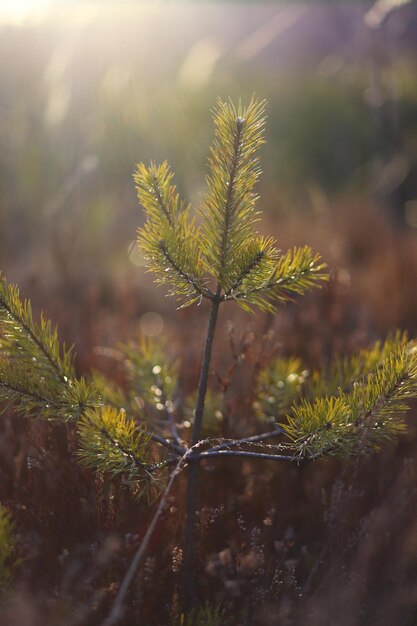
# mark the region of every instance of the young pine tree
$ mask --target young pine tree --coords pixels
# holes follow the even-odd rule
[[[80,463],[112,476],[123,475],[136,495],[163,493],[144,538],[119,589],[106,625],[118,623],[121,617],[128,588],[141,561],[175,479],[185,469],[188,479],[183,568],[184,610],[190,611],[196,603],[196,516],[199,487],[199,464],[206,459],[213,460],[227,456],[297,463],[330,455],[344,456],[371,452],[396,437],[404,428],[403,417],[409,398],[416,395],[417,352],[412,343],[399,333],[351,358],[337,361],[328,372],[316,372],[308,376],[298,359],[275,359],[259,372],[256,384],[256,418],[260,425],[273,424],[271,430],[245,438],[213,440],[202,435],[212,416],[205,413],[212,350],[220,306],[232,301],[246,310],[274,311],[275,307],[324,284],[328,277],[319,256],[306,246],[281,253],[274,239],[260,235],[256,229],[260,216],[255,189],[260,173],[258,151],[264,140],[264,102],[252,99],[247,107],[219,100],[214,115],[215,137],[210,153],[206,195],[196,214],[179,198],[168,163],[138,166],[135,175],[139,201],[146,213],[145,225],[139,231],[138,243],[158,284],[166,286],[182,307],[207,301],[208,319],[190,438],[184,442],[176,426],[182,415],[178,400],[178,363],[165,357],[164,346],[149,340],[117,347],[112,353],[126,370],[127,387],[123,389],[96,372],[87,379],[76,377],[71,350],[59,345],[55,328],[43,318],[35,324],[29,302],[22,302],[17,288],[0,276],[0,399],[12,403],[18,412],[28,417],[78,422]],[[282,437],[282,443],[264,443]]]

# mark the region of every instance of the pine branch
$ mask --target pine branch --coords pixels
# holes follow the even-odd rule
[[[189,210],[180,199],[173,182],[173,174],[165,161],[162,165],[157,166],[153,163],[148,167],[142,164],[138,165],[134,177],[137,184],[138,197],[145,210],[147,221],[138,234],[138,243],[145,256],[148,270],[156,273],[156,282],[161,285],[166,284],[170,286],[170,295],[175,295],[181,299],[185,307],[201,297],[212,297],[211,292],[204,286],[203,271],[198,244],[198,232],[193,221],[189,219]]]
[[[260,171],[256,154],[263,142],[264,116],[264,103],[253,98],[245,109],[241,104],[236,108],[231,101],[224,103],[219,99],[214,113],[215,137],[209,159],[210,174],[207,178],[208,189],[201,212],[203,218],[201,243],[204,252],[206,268],[226,291],[230,287],[229,276],[231,265],[236,263],[237,252],[253,232],[253,228],[258,218],[255,209],[256,196],[251,192],[259,177]]]
[[[319,254],[313,255],[310,247],[296,248],[277,258],[278,254],[272,244],[272,240],[264,240],[263,244],[268,250],[250,274],[242,280],[241,288],[238,292],[225,295],[225,300],[235,300],[245,308],[250,308],[250,305],[255,305],[270,312],[274,310],[273,302],[279,302],[284,303],[293,300],[295,295],[304,295],[310,288],[319,286],[329,278],[324,272],[326,265],[320,262]]]
[[[128,395],[130,399],[130,406],[153,418],[157,417],[165,419],[165,425],[170,425],[172,418],[172,410],[174,406],[174,396],[178,383],[178,362],[169,357],[166,344],[164,342],[149,338],[141,337],[139,341],[126,344],[119,344],[118,348],[119,358],[127,375],[128,385]]]
[[[175,274],[178,276],[191,286],[200,296],[213,300],[217,297],[211,290],[200,283],[190,274],[180,267],[170,253],[165,242],[161,240],[159,244],[160,249],[168,267],[172,268]]]
[[[159,166],[152,163],[149,167],[139,164],[135,176],[139,199],[146,212],[146,224],[139,232],[139,244],[145,255],[148,270],[155,273],[157,283],[169,285],[169,294],[179,297],[184,307],[205,297],[213,302],[235,300],[242,308],[250,310],[253,305],[267,311],[273,311],[275,302],[286,302],[327,280],[319,255],[313,256],[310,248],[295,249],[281,256],[273,239],[260,236],[255,229],[260,214],[255,207],[257,198],[252,191],[261,173],[257,153],[264,140],[264,103],[253,98],[247,107],[219,100],[214,115],[215,137],[209,158],[210,173],[207,177],[207,193],[201,209],[202,223],[199,229],[189,217],[189,208],[180,202],[169,166],[165,163]],[[216,288],[207,287],[210,277],[215,280]]]
[[[233,143],[233,152],[230,165],[227,168],[228,175],[226,196],[224,210],[224,224],[222,232],[220,248],[220,264],[218,280],[222,285],[229,250],[232,231],[233,210],[237,209],[233,207],[234,195],[236,192],[235,188],[238,165],[242,151],[242,144],[241,146],[243,128],[245,124],[246,120],[238,115],[236,118],[236,125]]]
[[[389,355],[407,346],[408,342],[407,334],[398,331],[392,335],[387,337],[384,342],[376,341],[373,346],[367,347],[348,357],[336,357],[332,362],[328,370],[316,371],[305,378],[303,394],[308,398],[312,398],[329,395],[337,395],[341,391],[348,393],[352,390],[355,383],[363,382],[369,374],[378,370]]]
[[[414,349],[405,346],[388,355],[380,365],[360,382],[356,382],[351,393],[347,394],[342,391],[336,396],[319,398],[312,402],[304,400],[293,407],[287,424],[281,425],[298,450],[298,455],[313,458],[325,455],[343,456],[347,454],[355,455],[381,448],[381,444],[394,440],[404,429],[403,416],[408,408],[407,402],[417,391],[417,355]]]
[[[258,416],[268,422],[275,422],[289,412],[292,406],[304,392],[304,388],[309,372],[303,367],[300,359],[296,358],[276,358],[259,372],[255,382],[256,400],[254,407]]]
[[[136,171],[134,175],[134,179],[137,184],[138,199],[145,209],[148,219],[154,222],[162,222],[167,221],[170,227],[174,227],[178,214],[184,210],[184,203],[180,202],[179,195],[173,182],[174,176],[167,162],[165,160],[161,165],[157,166],[153,161],[148,168],[142,163],[137,165]]]
[[[103,374],[93,370],[93,384],[99,393],[103,403],[118,410],[131,410],[132,415],[138,415],[138,410],[137,401],[133,398],[128,398],[122,389],[111,380],[107,379]],[[183,446],[171,441],[156,433],[149,432],[150,439],[178,455],[182,455],[186,450]],[[160,400],[166,404],[169,401],[163,396]],[[122,359],[122,351],[115,351]]]
[[[43,407],[58,410],[60,409],[60,405],[40,391],[38,386],[32,378],[26,377],[16,367],[14,363],[0,360],[0,400],[10,400],[18,404],[18,408],[22,413],[26,414]]]
[[[174,188],[169,185],[172,177],[171,173],[160,183],[158,176],[157,171],[153,170],[151,165],[151,180],[152,184],[151,189],[151,198],[155,198],[157,206],[162,212],[168,220],[170,226],[174,227],[174,217],[177,212],[178,196],[176,196],[174,200],[169,194],[175,194]],[[168,193],[164,194],[168,197],[163,198],[161,189],[168,189]],[[170,212],[171,199],[173,199],[173,205],[176,207]]]
[[[51,323],[41,316],[40,326],[33,322],[31,305],[29,301],[21,301],[18,287],[7,282],[4,276],[0,272],[0,344],[2,351],[20,360],[26,359],[33,362],[40,361],[44,369],[48,368],[64,384],[74,376],[72,349],[66,350],[64,345],[61,353],[56,328],[52,329]]]
[[[84,379],[75,380],[68,384],[57,389],[46,386],[44,381],[35,374],[19,370],[12,362],[0,363],[0,401],[12,401],[16,412],[24,416],[31,416],[51,420],[61,419],[67,421],[78,419],[87,409],[99,405],[100,399],[94,388],[86,383]]]
[[[126,412],[106,405],[99,410],[90,410],[79,420],[79,428],[80,447],[77,454],[82,465],[113,476],[126,475],[129,481],[138,482],[143,485],[145,489],[161,487],[160,478],[156,472],[166,465],[165,462],[154,464],[152,456],[151,436],[144,427],[126,416]]]
[[[76,419],[87,408],[99,404],[99,397],[95,390],[82,379],[75,379],[72,351],[60,346],[56,328],[53,329],[51,323],[42,316],[39,325],[33,321],[31,305],[29,301],[21,301],[18,288],[7,283],[5,277],[0,275],[0,400],[11,400],[18,412],[24,415],[33,415],[47,419]]]
[[[300,397],[311,401],[317,398],[351,392],[355,383],[363,382],[368,375],[377,371],[388,356],[398,350],[408,345],[407,334],[398,332],[387,338],[384,342],[378,341],[372,346],[361,350],[356,354],[346,357],[336,357],[327,370],[320,370],[311,372],[306,369],[298,358],[291,358],[287,359],[280,357],[274,359],[259,371],[255,384],[257,400],[254,405],[257,414],[266,421],[275,422],[286,414],[291,414],[292,405],[296,405],[297,401]]]
[[[265,251],[261,250],[257,250],[244,266],[240,268],[240,273],[225,293],[223,297],[226,300],[231,297],[234,297],[234,293],[241,287],[245,280],[250,279],[249,278],[256,270],[259,266],[261,262],[265,257]]]

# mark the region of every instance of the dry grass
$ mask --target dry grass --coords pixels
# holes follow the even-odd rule
[[[413,411],[409,417],[409,430],[398,446],[373,457],[344,462],[322,461],[303,467],[229,461],[206,465],[202,481],[200,528],[201,533],[199,586],[202,600],[221,604],[226,624],[326,624],[412,624],[416,601],[415,518],[417,437]],[[74,462],[75,436],[71,427],[26,422],[6,412],[2,417],[0,499],[11,510],[17,526],[19,550],[24,557],[3,609],[4,624],[24,626],[38,623],[99,625],[130,558],[144,533],[151,512],[145,504],[134,504],[121,483],[111,484],[83,471]],[[398,326],[415,333],[415,293],[403,287],[416,284],[417,246],[409,232],[396,228],[370,208],[348,201],[335,215],[305,216],[302,222],[290,218],[279,230],[282,243],[306,241],[321,250],[335,274],[329,288],[278,311],[277,317],[250,318],[231,309],[223,311],[213,367],[212,389],[226,391],[224,433],[248,434],[257,428],[251,410],[253,377],[258,365],[275,352],[301,355],[310,367],[323,363],[335,352],[347,353]],[[75,300],[63,287],[58,296],[48,289],[36,292],[35,301],[56,301],[53,313],[67,337],[81,333],[79,369],[95,366],[111,371],[111,364],[93,351],[96,344],[107,345],[136,331],[141,312],[139,290],[115,285],[80,294]],[[184,486],[180,481],[151,544],[146,564],[138,575],[132,591],[126,624],[140,618],[147,624],[169,624],[169,613],[175,612],[181,556]],[[190,391],[196,382],[205,310],[192,309],[170,314],[171,347],[182,361],[181,375],[183,390]]]

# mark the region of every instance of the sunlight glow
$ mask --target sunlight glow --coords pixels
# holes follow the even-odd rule
[[[41,14],[53,4],[53,0],[0,0],[0,22],[5,22],[20,23],[30,19],[39,17]]]

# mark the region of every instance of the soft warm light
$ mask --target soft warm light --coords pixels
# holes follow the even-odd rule
[[[53,4],[53,0],[0,0],[0,21],[5,22],[9,21],[18,23],[32,17],[36,17],[40,14],[44,12],[47,8]]]

